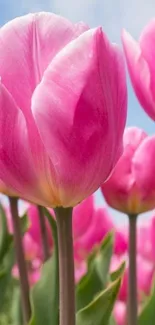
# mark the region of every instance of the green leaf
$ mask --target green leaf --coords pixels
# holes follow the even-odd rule
[[[8,288],[12,279],[11,275],[11,271],[14,263],[14,252],[13,245],[11,245],[6,255],[4,256],[3,261],[3,262],[0,267],[0,310],[2,310],[3,306],[4,302],[5,304],[5,299],[7,294]]]
[[[90,268],[89,268],[87,272],[78,284],[76,290],[76,306],[77,310],[81,309],[82,308],[88,304],[95,296],[96,294],[102,290],[102,283],[100,278],[99,277],[94,265]]]
[[[111,232],[107,234],[104,239],[97,254],[96,255],[95,262],[97,271],[100,278],[102,282],[103,286],[104,289],[109,279],[109,270],[111,258],[113,252],[113,248],[114,236],[113,232]]]
[[[109,321],[109,325],[116,325],[116,323],[113,316],[111,316]]]
[[[58,263],[58,251],[57,230],[56,223],[50,214],[47,209],[44,209],[44,213],[47,217],[51,226],[54,242],[54,250],[51,258],[45,263],[43,267],[40,281],[33,287],[31,296],[32,308],[32,317],[28,325],[57,325],[59,324],[59,286]]]
[[[110,285],[107,289],[102,292],[87,306],[78,312],[76,316],[76,325],[109,325],[109,321],[116,298],[120,287],[121,280],[119,279],[118,279]]]
[[[111,281],[114,281],[120,277],[122,277],[123,274],[125,269],[126,264],[125,261],[119,266],[119,268],[118,269],[110,274],[110,277]]]
[[[0,203],[0,264],[2,263],[4,256],[8,250],[9,247],[12,241],[13,236],[8,233],[7,221],[7,218],[4,210],[2,205]]]
[[[20,216],[20,221],[21,231],[24,236],[25,232],[27,232],[28,229],[30,225],[30,221],[26,212],[21,218]]]
[[[107,285],[108,278],[108,274],[111,256],[112,255],[113,243],[113,234],[109,233],[104,239],[102,244],[94,250],[92,254],[89,256],[87,266],[88,266],[88,270],[87,272],[77,285],[76,290],[76,306],[77,310],[78,310],[84,307],[89,304],[96,295],[105,288],[106,283]]]
[[[22,307],[21,302],[21,298],[20,287],[18,286],[17,285],[14,289],[12,300],[11,313],[12,322],[13,324],[11,325],[21,325],[23,324]]]
[[[154,282],[154,287],[151,295],[147,300],[139,316],[138,321],[138,325],[150,325],[154,324],[155,318],[155,284]]]

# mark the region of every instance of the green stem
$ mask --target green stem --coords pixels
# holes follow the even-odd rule
[[[24,255],[24,251],[22,241],[21,229],[20,224],[20,220],[18,214],[18,199],[16,198],[10,197],[9,199],[11,212],[12,216],[13,229],[14,237],[15,248],[16,258],[18,266],[19,272],[19,278],[21,291],[23,312],[24,322],[26,325],[30,319],[31,313],[30,303],[29,296],[29,285],[28,280],[27,269]]]
[[[38,205],[39,218],[40,224],[41,235],[42,241],[43,251],[44,257],[44,261],[46,261],[49,257],[49,251],[48,238],[47,233],[46,222],[45,217],[43,213],[43,209],[42,207]]]
[[[137,251],[136,242],[136,231],[137,219],[137,215],[129,215],[129,273],[128,292],[128,325],[137,325],[137,277],[137,266],[136,255]]]
[[[75,325],[75,293],[74,270],[74,264],[73,249],[72,226],[72,208],[67,208],[65,209],[60,207],[55,209],[57,225],[58,233],[59,260],[59,273],[60,289],[59,293],[60,305],[60,325]]]

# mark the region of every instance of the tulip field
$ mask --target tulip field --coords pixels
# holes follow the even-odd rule
[[[124,29],[121,35],[122,48],[112,42],[102,27],[91,28],[84,22],[74,23],[59,15],[49,12],[36,12],[17,17],[5,23],[0,29],[0,225],[0,325],[153,325],[155,321],[155,137],[138,126],[127,126],[128,104],[128,92],[127,72],[140,108],[146,116],[155,121],[155,77],[154,59],[155,19],[146,25],[138,42]],[[102,196],[102,206],[96,203],[97,189]],[[120,221],[127,217],[128,223],[116,222],[115,212]],[[146,214],[145,220],[141,218],[142,212]]]

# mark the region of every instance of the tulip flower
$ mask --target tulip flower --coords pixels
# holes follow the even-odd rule
[[[41,267],[43,262],[41,258],[40,257],[40,246],[38,245],[37,244],[30,235],[31,234],[27,233],[24,235],[23,242],[24,249],[26,264],[27,264],[28,274],[29,283],[31,286],[33,285],[39,280],[40,276]],[[19,277],[19,270],[17,264],[15,264],[12,270],[12,276],[18,279]]]
[[[13,191],[8,187],[6,185],[3,181],[0,180],[0,193],[1,193],[8,196],[16,196],[16,193]]]
[[[32,205],[29,205],[27,212],[30,224],[30,226],[28,232],[31,237],[34,241],[40,248],[40,254],[43,258],[42,242],[40,224],[39,219],[39,215],[38,208],[34,205],[30,204]],[[51,250],[53,245],[52,236],[51,230],[49,224],[47,220],[45,220],[47,236],[47,242],[50,252]],[[43,215],[42,217],[44,217]]]
[[[138,230],[138,240],[137,247],[138,253],[150,262],[155,266],[155,211],[153,211],[153,213],[149,219],[149,220],[146,221],[139,225]],[[144,244],[145,242],[145,246]]]
[[[155,269],[153,263],[150,262],[145,259],[140,255],[137,255],[137,281],[138,291],[137,289],[139,303],[140,302],[142,302],[144,295],[149,296],[151,290],[151,286]],[[128,267],[128,256],[126,255],[119,257],[115,255],[113,255],[111,263],[111,272],[115,271],[119,266],[121,262],[125,260],[126,262],[126,269],[124,274],[122,283],[118,297],[120,301],[127,302],[128,294],[128,272],[129,274]]]
[[[95,191],[107,178],[121,155],[122,149],[122,136],[126,120],[126,104],[127,100],[125,75],[123,58],[117,46],[110,43],[101,28],[90,29],[83,23],[73,24],[67,20],[51,13],[36,13],[17,18],[0,28],[0,74],[1,78],[0,105],[0,178],[12,190],[17,192],[19,196],[37,204],[52,207],[61,206],[65,207],[74,206]]]
[[[117,323],[117,325],[126,325],[126,313],[127,315],[126,304],[123,302],[118,300],[115,305],[114,308],[113,314],[114,312],[114,317]]]
[[[113,171],[112,175],[102,187],[102,192],[108,204],[112,207],[122,212],[129,214],[137,214],[145,212],[154,208],[155,204],[155,191],[154,172],[155,168],[153,162],[155,158],[155,136],[150,137],[141,129],[134,127],[130,127],[125,130],[124,135],[124,151],[122,156]]]
[[[155,71],[154,62],[155,48],[154,44],[155,34],[155,19],[149,23],[144,29],[142,33],[138,42],[133,39],[131,35],[127,32],[123,30],[122,36],[122,40],[128,69],[131,79],[132,84],[138,99],[140,103],[148,115],[154,120],[155,120]]]
[[[111,231],[114,231],[115,238],[114,243],[114,250],[115,254],[119,255],[125,253],[127,250],[127,242],[125,237],[121,231],[115,226],[106,208],[98,208],[94,207],[94,209],[92,219],[88,227],[83,235],[77,239],[75,237],[74,244],[74,249],[75,259],[79,260],[84,259],[89,255],[94,248],[96,246],[100,244],[107,233]],[[80,214],[79,216],[79,223],[80,221]]]

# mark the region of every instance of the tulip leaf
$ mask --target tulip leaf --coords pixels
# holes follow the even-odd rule
[[[13,236],[9,234],[7,224],[7,219],[5,211],[2,205],[0,203],[0,264],[2,263],[3,259],[9,248],[12,241]]]
[[[114,234],[111,232],[105,236],[103,241],[98,252],[97,252],[95,260],[96,268],[99,276],[102,282],[103,286],[104,289],[106,285],[108,280],[109,274],[109,269],[112,255],[113,251]],[[118,276],[117,277],[118,279]]]
[[[114,281],[120,277],[122,277],[123,274],[125,269],[126,264],[125,261],[124,261],[117,270],[116,270],[110,274],[110,277],[111,281]]]
[[[15,287],[13,293],[11,311],[11,316],[13,325],[21,325],[23,324],[22,307],[21,302],[21,298],[20,287]]]
[[[109,322],[113,308],[116,299],[120,286],[121,281],[118,279],[110,285],[109,286],[106,290],[102,291],[90,304],[81,310],[77,312],[76,319],[76,325],[109,325]]]
[[[116,323],[113,316],[112,315],[109,321],[108,325],[116,325]]]
[[[113,234],[109,233],[104,239],[101,245],[95,249],[91,255],[89,256],[87,266],[88,271],[87,272],[82,278],[77,285],[76,290],[76,302],[77,310],[78,310],[84,307],[89,304],[96,295],[105,288],[106,283],[107,285],[108,278],[108,274],[111,256],[112,255],[113,243]]]
[[[25,232],[27,232],[28,229],[30,225],[30,221],[27,214],[26,212],[20,219],[20,221],[21,231],[24,236]]]
[[[48,219],[51,226],[54,242],[54,250],[51,257],[43,266],[42,270],[41,279],[36,283],[32,289],[31,295],[32,309],[32,317],[28,325],[57,325],[59,324],[59,287],[58,264],[58,252],[57,231],[56,222],[52,217],[47,209],[44,209],[44,213]]]
[[[12,267],[14,263],[14,251],[13,246],[10,246],[9,250],[6,253],[6,254],[3,259],[3,263],[1,263],[0,268],[0,312],[3,308],[3,304],[5,303],[5,299],[11,282],[11,273]]]
[[[78,284],[76,290],[76,301],[77,311],[85,306],[93,299],[96,294],[102,290],[102,283],[94,266],[94,265],[90,268],[89,268],[87,272]]]
[[[154,324],[155,318],[155,284],[154,282],[154,287],[151,295],[147,300],[143,307],[143,308],[139,316],[138,321],[138,325],[150,325]]]

